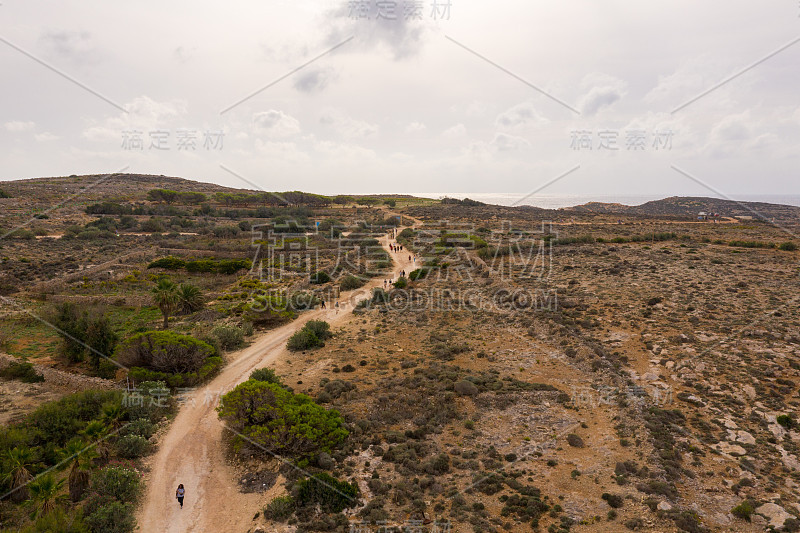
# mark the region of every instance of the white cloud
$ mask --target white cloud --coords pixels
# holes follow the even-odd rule
[[[320,118],[320,122],[323,126],[331,128],[339,136],[346,139],[368,138],[377,134],[379,130],[379,126],[357,119],[353,118],[337,109],[330,109],[322,113]]]
[[[412,122],[406,126],[405,131],[407,133],[413,133],[422,131],[426,130],[426,125],[423,123],[414,121],[416,122]]]
[[[507,134],[500,132],[502,133],[497,133],[491,143],[491,145],[495,147],[500,151],[512,151],[531,146],[530,143],[524,138]]]
[[[546,125],[550,121],[540,115],[531,102],[525,102],[508,109],[496,117],[495,124],[498,127],[508,129],[517,129],[532,126]]]
[[[283,138],[295,135],[300,132],[300,124],[297,119],[279,110],[274,109],[254,114],[253,119],[254,130],[258,133],[264,133],[271,138]]]
[[[12,132],[19,132],[30,131],[35,128],[35,122],[29,121],[9,121],[4,124],[5,130]]]
[[[580,100],[578,106],[583,114],[589,116],[595,115],[601,110],[611,106],[622,98],[626,93],[627,83],[615,77],[600,73],[595,73],[585,76],[582,82],[582,86],[589,89]]]
[[[57,136],[49,132],[42,132],[44,133],[34,135],[35,140],[38,142],[46,142],[58,140],[60,137]]]
[[[146,96],[140,96],[123,105],[128,111],[101,121],[91,120],[81,135],[91,141],[100,141],[121,140],[124,131],[131,130],[140,131],[145,138],[151,130],[169,130],[173,128],[189,127],[185,124],[173,124],[172,122],[175,118],[185,115],[187,111],[187,105],[185,101],[177,100],[166,102],[158,102]]]
[[[465,136],[467,131],[465,126],[461,122],[443,131],[441,135],[446,138],[457,138]]]

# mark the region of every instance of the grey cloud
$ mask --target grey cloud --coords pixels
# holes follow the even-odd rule
[[[318,68],[310,67],[297,75],[293,84],[295,89],[302,92],[311,93],[321,91],[327,87],[329,83],[335,78],[335,74],[332,68]]]
[[[356,36],[355,42],[342,49],[342,53],[357,47],[362,50],[367,50],[380,46],[388,48],[396,61],[415,56],[419,53],[426,40],[427,28],[424,20],[407,19],[404,14],[402,2],[397,2],[397,6],[394,19],[379,17],[377,4],[372,1],[369,5],[369,17],[361,19],[354,19],[348,2],[342,2],[339,7],[331,10],[327,14],[325,24],[328,28],[328,33],[326,41],[329,45],[335,45],[352,36]]]
[[[41,45],[49,57],[60,60],[65,60],[77,64],[93,64],[98,62],[100,58],[99,51],[92,42],[91,33],[83,31],[49,30],[42,33],[39,39]]]

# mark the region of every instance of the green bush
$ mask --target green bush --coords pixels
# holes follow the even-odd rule
[[[234,274],[243,269],[250,269],[252,265],[251,261],[246,259],[223,259],[218,262],[216,266],[216,271],[220,273],[229,275]]]
[[[161,372],[139,367],[132,367],[127,375],[134,381],[161,381],[166,383],[170,388],[177,388],[196,385],[205,381],[217,374],[222,367],[224,363],[221,357],[212,356],[206,359],[204,363],[197,372],[173,373]]]
[[[148,455],[152,452],[152,446],[148,440],[145,437],[137,435],[127,435],[119,438],[115,444],[115,449],[118,456],[127,459],[134,459]]]
[[[85,521],[92,533],[131,533],[136,530],[135,509],[133,504],[116,501],[112,501],[98,507],[91,513],[86,516]]]
[[[225,350],[234,350],[240,348],[244,345],[244,333],[242,329],[234,326],[219,326],[214,329],[212,333],[219,341],[221,347]]]
[[[151,233],[160,233],[164,231],[164,227],[160,221],[154,217],[149,220],[142,222],[140,227],[142,232]]]
[[[619,508],[623,506],[624,501],[622,496],[608,493],[603,493],[601,498],[607,502],[609,506],[615,509]]]
[[[110,322],[101,309],[81,309],[77,304],[66,302],[56,306],[51,313],[50,320],[62,334],[61,355],[71,362],[78,362],[83,360],[88,356],[94,368],[99,368],[101,359],[110,357],[113,353],[117,344],[118,338]]]
[[[156,426],[147,418],[139,418],[134,420],[122,428],[119,433],[120,437],[133,436],[138,436],[143,438],[146,440],[150,438],[156,431]],[[142,401],[143,404],[149,404],[152,402],[147,401]]]
[[[794,429],[796,422],[791,414],[784,414],[776,417],[776,422],[788,430]]]
[[[352,275],[347,275],[342,278],[340,282],[340,289],[343,291],[349,291],[357,289],[363,286],[367,282],[356,276]]]
[[[324,346],[324,342],[332,335],[330,331],[330,326],[326,321],[312,320],[307,323],[302,329],[298,331],[290,337],[287,343],[287,348],[291,351],[299,351],[316,348]]]
[[[39,445],[48,445],[62,447],[85,428],[87,423],[100,417],[104,405],[121,402],[121,393],[117,391],[94,391],[90,390],[68,395],[56,401],[43,404],[27,416],[25,426],[31,428],[34,436],[32,444]]]
[[[266,294],[257,294],[253,298],[246,306],[244,312],[244,318],[249,322],[255,325],[266,326],[274,326],[292,320],[297,316],[295,310],[289,305],[289,299],[282,295],[270,292]]]
[[[324,271],[320,271],[310,276],[310,282],[313,284],[322,284],[330,282],[331,280],[330,276]]]
[[[290,496],[280,496],[282,497],[277,497],[270,501],[264,509],[263,514],[266,519],[282,522],[289,518],[293,513],[295,508],[294,501]]]
[[[751,516],[755,511],[755,506],[751,500],[745,500],[730,510],[735,517],[740,518],[749,522],[751,521]]]
[[[410,272],[408,277],[410,281],[414,281],[425,278],[431,269],[423,267]]]
[[[90,489],[93,492],[112,499],[129,503],[133,503],[137,502],[141,492],[140,474],[132,469],[122,466],[108,466],[93,473],[91,478]]]
[[[290,295],[288,302],[289,308],[294,311],[307,310],[313,309],[320,304],[320,299],[312,293],[303,291],[299,291]]]
[[[5,532],[12,533],[87,533],[89,530],[86,525],[80,511],[71,513],[59,507],[57,507],[47,513],[39,515],[34,522],[23,529],[3,530]]]
[[[408,285],[407,281],[405,277],[401,277],[394,283],[394,287],[398,289],[405,289]]]
[[[253,371],[249,377],[250,380],[258,381],[275,384],[283,387],[282,379],[277,375],[273,369],[269,368],[261,368]]]
[[[0,369],[0,377],[19,380],[25,383],[33,383],[45,381],[44,377],[40,374],[36,372],[35,368],[32,363],[25,361],[16,362],[16,360],[4,368]]]
[[[215,261],[210,259],[199,259],[199,260],[186,261],[185,267],[188,272],[195,273],[207,273],[214,272],[217,265]]]
[[[236,449],[240,449],[243,444],[251,443],[277,454],[296,458],[311,457],[322,451],[329,452],[343,441],[348,434],[343,425],[343,420],[338,411],[325,409],[305,395],[293,393],[276,384],[253,380],[248,380],[223,396],[218,412],[220,417],[237,433],[234,443]]]
[[[784,251],[796,251],[798,247],[794,242],[788,241],[779,244],[778,249]]]
[[[182,373],[197,372],[213,354],[213,348],[208,344],[187,335],[183,335],[170,331],[148,331],[131,336],[119,346],[117,352],[117,360],[122,364],[128,367],[140,367],[166,373]]]
[[[147,269],[154,268],[161,268],[171,270],[176,270],[184,268],[186,265],[186,261],[180,258],[172,256],[168,256],[153,261],[148,265]]]
[[[303,507],[319,505],[324,512],[331,513],[338,513],[349,507],[353,507],[359,503],[357,497],[359,493],[357,484],[340,481],[326,473],[320,473],[300,481],[298,485],[297,496],[298,504]]]

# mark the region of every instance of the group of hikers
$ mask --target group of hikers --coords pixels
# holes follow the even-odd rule
[[[339,313],[340,307],[338,300],[337,300],[334,305],[334,307],[337,315]],[[321,309],[327,309],[325,300],[321,300]]]

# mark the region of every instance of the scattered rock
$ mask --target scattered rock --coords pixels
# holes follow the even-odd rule
[[[769,526],[776,528],[782,528],[786,520],[794,517],[788,513],[780,506],[774,503],[767,503],[757,508],[755,512],[765,517],[766,517],[769,522]]]

